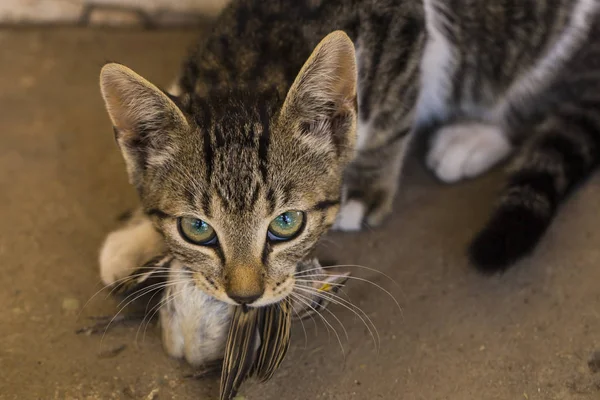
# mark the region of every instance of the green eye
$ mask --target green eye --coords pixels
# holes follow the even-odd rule
[[[210,225],[204,221],[199,219],[187,217],[180,217],[178,220],[178,229],[181,236],[188,242],[199,245],[212,245],[217,242],[217,238],[215,230]]]
[[[268,238],[273,241],[284,241],[289,240],[297,236],[300,232],[304,225],[305,215],[302,211],[288,211],[281,214],[271,221],[268,231]]]

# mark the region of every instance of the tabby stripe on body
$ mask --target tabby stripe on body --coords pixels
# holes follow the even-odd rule
[[[486,227],[474,240],[470,249],[470,255],[475,263],[484,271],[494,271],[512,263],[532,251],[553,219],[559,205],[571,189],[589,175],[600,159],[600,97],[597,101],[584,107],[563,107],[552,119],[552,123],[541,127],[536,136],[516,162],[515,170],[510,174],[508,184],[501,197],[498,205]]]

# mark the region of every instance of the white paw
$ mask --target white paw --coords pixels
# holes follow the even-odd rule
[[[510,154],[512,146],[499,127],[473,122],[442,127],[432,139],[432,144],[427,157],[427,165],[437,176],[441,180],[448,183],[456,182],[462,179],[474,177],[486,171]]]
[[[145,220],[136,224],[127,226],[121,229],[111,232],[107,237],[101,249],[99,257],[100,271],[101,278],[104,284],[111,284],[128,275],[134,269],[142,266],[143,264],[161,253],[164,248],[164,241],[160,235],[154,228],[150,220]]]
[[[361,202],[356,200],[350,200],[343,204],[332,229],[344,231],[357,231],[361,229],[367,207]]]

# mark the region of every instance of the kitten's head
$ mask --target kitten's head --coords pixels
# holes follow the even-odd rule
[[[343,170],[351,158],[355,142],[356,114],[356,69],[353,43],[343,32],[334,32],[326,37],[316,48],[299,73],[282,103],[275,94],[230,92],[201,98],[189,96],[182,100],[171,97],[126,67],[108,63],[102,70],[100,80],[102,92],[131,181],[138,191],[145,209],[163,234],[171,252],[189,268],[197,287],[222,301],[260,306],[281,300],[292,291],[297,264],[313,248],[317,240],[332,224],[339,208]]]

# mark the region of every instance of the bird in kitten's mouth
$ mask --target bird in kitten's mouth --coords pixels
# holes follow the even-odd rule
[[[317,260],[313,259],[299,263],[296,284],[307,292],[297,297],[289,296],[278,302],[262,307],[253,307],[243,303],[234,307],[218,301],[206,302],[202,308],[192,309],[187,302],[178,303],[180,308],[167,301],[165,305],[161,305],[170,295],[167,289],[163,294],[163,299],[158,304],[168,311],[161,310],[161,316],[184,315],[203,324],[210,325],[203,328],[213,331],[218,330],[224,334],[219,340],[224,343],[223,352],[220,356],[223,360],[221,368],[221,400],[228,400],[235,396],[241,385],[246,379],[254,377],[264,382],[271,378],[284,359],[290,344],[292,318],[302,319],[322,311],[334,297],[335,293],[346,283],[350,273],[335,274],[326,273]],[[149,290],[159,290],[170,287],[169,276],[164,274],[177,263],[172,255],[166,254],[155,258],[131,273],[128,278],[122,280],[114,287],[114,294],[122,296],[129,296]],[[165,330],[183,329],[179,326],[174,327],[166,317],[161,323],[164,336],[173,336],[173,332],[165,334]],[[214,314],[223,314],[229,317],[214,320]],[[204,360],[205,365],[215,360]]]

